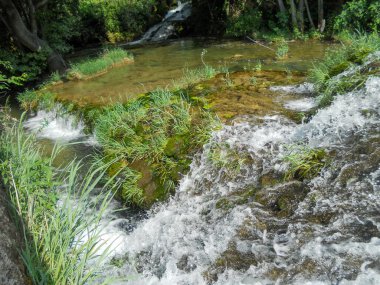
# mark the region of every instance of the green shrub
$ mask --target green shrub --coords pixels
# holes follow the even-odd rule
[[[20,86],[26,80],[27,76],[26,74],[16,75],[15,74],[14,69],[9,61],[1,61],[0,59],[0,94],[4,93],[11,88],[15,86]]]
[[[227,22],[226,34],[230,36],[235,36],[239,37],[244,36],[250,36],[255,33],[257,33],[260,29],[262,18],[262,13],[258,9],[252,8],[247,8],[239,15],[234,16],[229,18]]]
[[[380,32],[380,2],[377,0],[353,0],[347,2],[343,7],[343,9],[339,15],[335,18],[334,27],[335,31],[339,32],[344,30],[357,31],[357,30],[371,32]]]
[[[166,13],[168,7],[154,0],[145,0],[141,1],[133,0],[106,1],[90,0],[81,0],[79,3],[79,13],[82,17],[83,28],[96,38],[106,38],[111,42],[115,42],[125,40],[131,40],[140,36],[154,23],[160,21],[161,17]],[[93,26],[89,26],[89,23],[99,28],[98,31],[94,31]]]

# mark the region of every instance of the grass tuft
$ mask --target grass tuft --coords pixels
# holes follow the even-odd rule
[[[105,72],[110,68],[118,64],[122,64],[124,62],[133,60],[131,54],[123,49],[119,48],[113,48],[115,49],[106,50],[98,57],[94,59],[90,59],[77,63],[72,64],[70,69],[67,74],[67,78],[70,80],[78,79],[77,80],[90,78],[91,77],[96,76]]]
[[[376,33],[371,34],[363,34],[349,35],[345,34],[343,38],[341,38],[341,46],[328,51],[324,60],[313,68],[309,75],[310,81],[314,83],[316,90],[320,95],[318,99],[319,101],[319,106],[322,107],[329,105],[332,101],[335,95],[345,93],[353,90],[359,87],[365,82],[367,77],[371,74],[366,70],[362,70],[358,69],[357,72],[353,72],[345,76],[335,77],[341,73],[364,63],[364,60],[372,53],[380,50],[380,36]]]
[[[156,198],[163,199],[174,189],[179,177],[179,173],[185,172],[190,163],[189,155],[200,148],[208,139],[212,130],[216,124],[216,119],[207,111],[191,106],[190,101],[181,93],[175,94],[165,89],[159,89],[123,105],[119,103],[104,109],[95,122],[95,135],[104,150],[105,161],[116,159],[117,163],[113,164],[109,172],[112,176],[116,174],[122,182],[122,188],[119,192],[119,196],[127,203],[139,206],[151,204]],[[147,188],[155,193],[148,194],[152,197],[147,197]]]
[[[326,165],[327,161],[327,153],[324,149],[320,148],[312,148],[305,146],[298,146],[293,146],[288,149],[288,153],[282,158],[284,162],[288,163],[288,168],[285,174],[285,180],[297,179],[301,180],[306,179],[310,179],[314,177],[319,174],[322,168]]]

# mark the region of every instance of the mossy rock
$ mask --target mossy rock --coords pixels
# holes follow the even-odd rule
[[[244,271],[248,270],[250,266],[254,266],[257,265],[257,261],[253,253],[247,252],[243,252],[239,251],[236,247],[236,242],[230,242],[228,249],[222,253],[220,257],[216,259],[214,263],[202,274],[208,284],[212,284],[218,280],[218,275],[222,273],[226,270],[231,269],[239,271]]]
[[[329,76],[332,77],[337,75],[341,73],[347,69],[351,66],[351,63],[348,61],[342,61],[344,62],[340,62],[339,64],[332,67],[329,72]]]
[[[299,202],[303,201],[307,194],[308,190],[306,186],[300,181],[291,181],[286,183],[280,184],[270,188],[263,188],[256,193],[255,197],[256,201],[269,209],[279,217],[287,217],[292,215],[297,208]]]

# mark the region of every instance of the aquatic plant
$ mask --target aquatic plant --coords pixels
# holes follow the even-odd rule
[[[105,168],[90,167],[85,175],[79,173],[81,168],[81,162],[73,162],[58,170],[53,167],[53,162],[60,148],[55,146],[51,156],[47,158],[43,157],[34,137],[25,134],[21,123],[9,123],[4,126],[0,139],[0,171],[2,179],[11,200],[14,211],[16,222],[18,220],[24,242],[24,247],[21,251],[22,257],[29,275],[34,284],[88,284],[98,279],[99,267],[105,259],[108,253],[107,249],[98,251],[103,244],[99,237],[99,221],[111,198],[110,191],[105,191],[108,185],[97,190],[99,194],[92,194],[105,173]],[[87,215],[89,210],[97,214],[93,215]]]
[[[38,109],[41,109],[50,110],[54,107],[55,103],[55,94],[49,91],[43,90],[38,91],[34,90],[28,90],[28,89],[23,92],[17,95],[17,100],[18,100],[20,104],[22,109],[30,111],[30,110],[35,111]]]
[[[285,180],[298,179],[310,179],[318,175],[322,168],[326,165],[327,161],[327,153],[324,149],[320,148],[311,148],[306,146],[298,145],[288,147],[287,154],[281,159],[289,165],[285,174]]]
[[[234,83],[230,76],[230,75],[229,71],[227,71],[224,76],[224,81],[228,87],[233,87],[234,85]]]
[[[283,59],[287,57],[289,50],[289,46],[285,40],[281,40],[276,50],[276,55],[277,59]]]
[[[241,169],[249,160],[246,153],[242,152],[230,147],[228,143],[212,143],[207,151],[207,158],[215,168],[223,169],[228,177],[233,178],[237,176],[240,173]]]
[[[250,84],[252,85],[256,85],[257,83],[257,77],[253,76],[251,76],[250,79]]]
[[[190,163],[188,155],[201,147],[208,138],[216,123],[215,118],[206,111],[191,106],[189,99],[180,92],[175,94],[166,89],[158,89],[123,105],[119,103],[104,109],[95,122],[94,134],[103,148],[105,161],[116,159],[109,171],[109,175],[116,175],[122,184],[121,188],[118,192],[119,197],[124,201],[131,204],[141,206],[149,206],[157,199],[163,199],[173,190],[179,178],[179,173],[185,172]],[[146,188],[150,188],[150,196],[146,192]]]

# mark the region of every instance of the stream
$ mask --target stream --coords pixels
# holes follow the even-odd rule
[[[225,122],[220,130],[214,132],[211,139],[193,159],[188,173],[183,175],[175,194],[167,202],[156,205],[146,213],[135,216],[113,211],[121,206],[116,200],[112,202],[101,223],[104,247],[110,246],[110,255],[102,270],[102,276],[121,278],[113,284],[151,285],[252,284],[380,284],[380,136],[379,132],[380,114],[380,77],[369,77],[363,89],[338,96],[330,106],[320,110],[309,120],[299,124],[284,115],[284,109],[293,112],[305,112],[315,107],[315,98],[311,97],[312,85],[287,85],[276,81],[262,93],[253,96],[271,97],[276,106],[263,112],[243,112]],[[136,59],[133,64],[115,68],[101,77],[81,82],[70,82],[53,87],[62,100],[71,100],[82,105],[96,105],[127,100],[152,89],[167,86],[182,74],[184,68],[194,68],[202,65],[200,54],[207,48],[206,60],[208,64],[228,66],[230,71],[243,72],[260,61],[264,72],[305,72],[317,60],[321,58],[328,45],[316,42],[289,43],[289,58],[278,61],[271,51],[251,43],[235,41],[209,42],[187,39],[164,44],[131,49]],[[25,128],[35,133],[48,150],[56,142],[80,142],[68,146],[61,159],[68,160],[92,153],[97,146],[95,137],[84,135],[81,123],[73,127],[73,117],[57,118],[54,113],[40,110],[25,122]],[[282,160],[290,147],[302,145],[312,148],[324,148],[332,159],[316,177],[307,182],[278,180],[288,167]],[[223,153],[237,153],[238,168],[229,168],[237,161],[230,161],[221,168],[210,160],[210,154],[217,145]],[[305,77],[299,77],[295,83],[303,82]],[[243,92],[226,90],[226,93]]]

